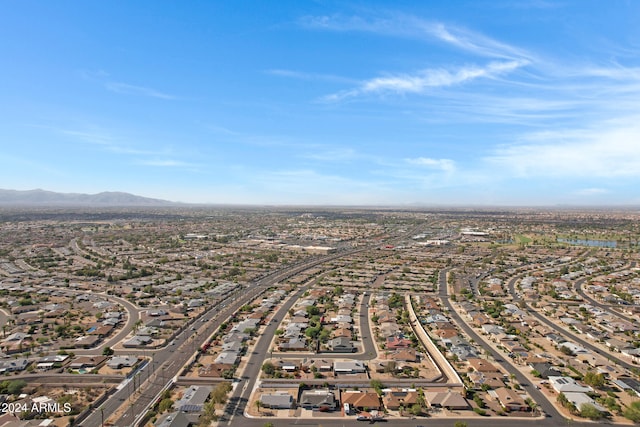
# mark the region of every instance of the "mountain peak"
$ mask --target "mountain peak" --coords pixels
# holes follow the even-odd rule
[[[175,205],[175,202],[158,199],[144,197],[124,192],[112,191],[106,191],[95,194],[69,193],[61,193],[40,189],[27,190],[23,191],[15,190],[0,189],[0,206],[99,206],[103,207],[110,206],[166,206]]]

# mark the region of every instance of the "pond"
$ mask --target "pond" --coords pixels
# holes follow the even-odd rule
[[[578,245],[596,247],[614,248],[618,246],[616,241],[606,240],[582,239],[573,239],[557,238],[557,242],[562,243],[566,243],[574,245]]]

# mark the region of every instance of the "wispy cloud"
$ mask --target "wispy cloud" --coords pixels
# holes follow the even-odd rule
[[[200,166],[198,165],[182,161],[169,159],[153,159],[149,160],[142,160],[135,163],[146,166],[160,167],[177,168],[186,168],[184,167],[192,168]]]
[[[640,177],[640,152],[637,147],[640,140],[640,117],[628,117],[623,121],[605,121],[592,127],[570,128],[531,133],[522,136],[520,143],[504,146],[495,150],[494,154],[485,158],[490,165],[497,166],[503,170],[521,177],[562,177],[585,178],[603,178]]]
[[[269,74],[277,76],[295,79],[310,81],[324,81],[342,83],[349,83],[353,84],[358,82],[353,79],[335,75],[318,73],[313,73],[290,70],[282,69],[272,69],[265,71]]]
[[[501,2],[490,2],[488,3],[491,7],[498,8],[527,9],[556,9],[561,8],[565,6],[564,2],[557,1],[535,0],[513,0],[515,1]]]
[[[297,150],[301,149],[314,150],[318,148],[318,144],[311,144],[302,142],[298,139],[293,138],[285,135],[263,135],[255,133],[251,133],[215,123],[204,122],[199,124],[218,139],[223,139],[228,142],[232,142],[236,144],[241,144],[254,147],[275,148],[288,148],[292,150]]]
[[[304,154],[301,157],[308,159],[316,160],[326,162],[341,162],[348,161],[356,159],[360,157],[354,149],[346,147],[338,148],[320,151],[315,151]]]
[[[306,28],[329,31],[338,31],[345,32],[352,31],[367,32],[390,36],[415,38],[440,41],[479,56],[506,59],[532,59],[531,54],[524,50],[493,39],[484,35],[464,28],[435,21],[430,21],[414,16],[395,13],[380,18],[376,17],[346,16],[341,15],[321,16],[306,16],[299,20],[300,24]]]
[[[581,189],[575,192],[576,195],[581,196],[596,196],[606,194],[610,192],[606,189],[602,188],[584,188],[586,189]]]
[[[264,172],[259,174],[255,184],[262,188],[266,196],[275,199],[284,200],[288,203],[305,204],[342,204],[346,205],[373,204],[388,200],[388,196],[393,196],[394,191],[383,182],[375,182],[369,179],[354,179],[340,175],[323,173],[312,169],[289,169]]]
[[[90,130],[54,129],[58,133],[69,136],[82,142],[97,146],[101,150],[123,156],[129,164],[161,168],[174,168],[189,169],[192,171],[196,171],[200,169],[201,165],[187,161],[177,160],[170,157],[175,156],[175,151],[169,148],[159,149],[154,147],[154,149],[142,149],[127,144],[126,138],[118,137],[114,136],[109,132],[92,129]]]
[[[110,132],[98,129],[85,130],[52,128],[54,132],[64,135],[69,136],[76,140],[81,142],[98,146],[105,150],[115,153],[133,155],[151,155],[158,154],[158,150],[145,150],[129,145],[121,138],[115,136]]]
[[[121,94],[133,95],[157,98],[162,99],[169,100],[173,100],[177,97],[151,88],[140,86],[128,84],[120,82],[106,82],[104,84],[105,88],[113,92]]]
[[[434,21],[425,20],[415,16],[393,13],[380,17],[345,16],[341,15],[321,16],[308,16],[301,19],[300,24],[307,28],[328,31],[353,32],[368,32],[384,36],[409,37],[431,42],[439,42],[463,52],[480,57],[494,59],[483,65],[454,65],[437,67],[409,73],[391,73],[357,82],[355,88],[344,90],[322,97],[321,101],[334,102],[369,94],[423,94],[433,88],[439,88],[461,84],[482,78],[489,79],[499,77],[536,62],[533,55],[525,50],[502,42],[465,28]],[[296,73],[285,73],[293,77]]]
[[[414,158],[404,160],[409,164],[443,171],[449,173],[453,173],[456,169],[456,165],[454,160],[448,159],[436,159],[424,157]]]
[[[177,97],[150,87],[135,85],[114,80],[108,72],[104,70],[79,70],[78,72],[81,78],[101,85],[106,89],[112,92],[120,94],[140,96],[169,100],[175,100]]]
[[[416,26],[423,29],[427,33],[444,42],[452,45],[470,53],[480,56],[507,59],[518,59],[531,61],[532,55],[524,50],[493,39],[484,35],[464,28],[448,25],[441,23],[429,23],[418,20]]]
[[[328,95],[322,98],[325,101],[332,102],[362,95],[379,93],[412,94],[421,94],[433,88],[445,87],[464,83],[481,78],[491,79],[513,71],[528,64],[525,60],[515,61],[491,62],[484,67],[472,66],[465,67],[452,71],[444,69],[427,69],[415,74],[403,74],[378,77],[364,81],[356,88]]]
[[[67,129],[54,129],[62,134],[67,135],[86,142],[97,145],[108,146],[113,146],[114,140],[110,135],[104,132],[94,131],[83,131]]]

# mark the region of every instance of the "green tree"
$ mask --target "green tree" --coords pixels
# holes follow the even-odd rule
[[[14,381],[10,381],[6,388],[7,392],[8,393],[14,395],[19,395],[22,391],[22,389],[27,385],[26,381],[22,380],[16,380]]]
[[[571,413],[576,413],[577,409],[574,404],[570,401],[568,399],[565,395],[564,393],[560,393],[557,398],[558,403],[560,403],[564,408],[568,409]]]
[[[588,403],[584,403],[580,405],[580,415],[591,420],[596,420],[602,418],[603,416],[602,412],[601,412],[593,405]]]
[[[561,345],[559,348],[560,351],[564,354],[570,356],[575,356],[574,352],[568,347]]]
[[[228,393],[231,389],[231,384],[227,382],[219,384],[212,392],[210,396],[210,402],[215,405],[216,404],[222,404],[226,402]]]
[[[173,401],[173,400],[169,398],[164,398],[159,404],[158,410],[161,413],[169,411],[172,407],[174,402]]]
[[[412,405],[409,410],[412,415],[417,416],[421,415],[422,413],[422,407],[420,404],[416,403],[417,404]]]
[[[383,387],[384,387],[381,381],[374,379],[373,378],[370,382],[370,386],[375,390],[378,395],[381,395]]]
[[[633,401],[623,412],[624,417],[636,423],[640,422],[640,401]]]
[[[583,381],[587,384],[595,388],[601,388],[603,387],[605,383],[605,379],[603,374],[597,373],[593,371],[588,371],[584,376]]]
[[[104,356],[110,356],[114,354],[114,350],[110,347],[108,346],[103,349],[102,354]]]
[[[270,362],[265,362],[262,366],[262,370],[265,374],[266,375],[271,376],[274,374],[276,369],[274,365]]]
[[[319,308],[315,306],[308,306],[307,308],[306,306],[306,311],[309,316],[314,316],[319,314],[320,312]]]

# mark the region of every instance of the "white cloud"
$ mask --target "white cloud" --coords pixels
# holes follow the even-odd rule
[[[104,70],[79,70],[79,74],[83,79],[103,85],[108,90],[116,93],[123,94],[144,96],[168,100],[173,100],[177,98],[172,95],[147,87],[129,84],[112,80],[110,74]]]
[[[410,164],[428,168],[433,169],[441,170],[448,173],[452,173],[456,170],[456,166],[454,161],[450,159],[436,159],[424,157],[417,157],[419,158],[406,159],[406,162]]]
[[[442,23],[427,23],[419,20],[419,25],[424,31],[440,40],[477,55],[482,56],[507,59],[514,59],[514,58],[531,60],[531,55],[526,51],[495,40],[481,34],[463,28],[452,26],[448,26]]]
[[[167,159],[164,160],[156,159],[154,160],[145,160],[137,162],[138,164],[147,166],[162,167],[195,167],[196,165],[182,161]]]
[[[309,153],[301,155],[301,157],[309,159],[327,162],[341,162],[348,161],[356,159],[360,157],[356,151],[351,148],[345,147],[343,148],[339,148],[321,151],[316,151]]]
[[[616,64],[608,67],[599,66],[587,67],[586,69],[580,70],[580,74],[587,76],[600,77],[613,80],[619,80],[627,82],[631,81],[640,82],[640,68],[634,67],[626,67]]]
[[[177,99],[173,96],[148,87],[139,86],[118,82],[106,82],[104,84],[107,89],[113,92],[122,94],[137,95],[156,98],[168,100]]]
[[[323,16],[306,16],[299,21],[302,26],[309,28],[330,31],[354,31],[367,32],[385,35],[422,39],[426,38],[438,40],[479,56],[506,59],[532,59],[531,55],[525,50],[503,43],[481,34],[464,28],[450,25],[440,22],[430,21],[414,16],[396,13],[386,15],[382,18],[353,16],[346,17],[341,15]]]
[[[358,83],[353,79],[347,78],[335,75],[329,74],[313,73],[290,70],[282,69],[272,69],[267,71],[267,73],[277,76],[290,78],[302,80],[315,81],[323,81],[345,83]]]
[[[145,155],[168,154],[165,152],[160,153],[157,151],[147,150],[143,150],[127,145],[123,138],[119,138],[112,135],[110,132],[94,128],[90,130],[62,129],[51,128],[54,132],[69,136],[79,141],[97,146],[103,149],[117,154],[138,155]]]
[[[640,177],[640,151],[637,146],[640,139],[640,117],[629,117],[622,121],[610,121],[588,128],[554,130],[532,133],[524,136],[521,143],[502,147],[495,150],[494,154],[484,159],[491,165],[522,177],[556,177],[601,178]]]
[[[114,140],[112,136],[105,132],[97,131],[83,131],[64,129],[54,129],[65,135],[71,136],[82,141],[97,145],[108,146],[113,146]]]
[[[518,60],[503,62],[491,62],[484,67],[468,66],[452,71],[444,69],[428,69],[416,74],[401,74],[375,78],[364,81],[356,88],[326,96],[322,99],[329,102],[339,101],[348,98],[375,93],[422,94],[430,89],[450,86],[464,83],[481,78],[494,78],[513,71],[526,65],[528,61]]]
[[[308,204],[312,205],[325,204],[357,205],[362,204],[377,204],[386,203],[397,194],[397,190],[390,188],[383,182],[375,182],[369,179],[359,180],[332,174],[326,174],[310,169],[299,169],[295,170],[288,170],[266,171],[256,176],[252,184],[254,192],[256,186],[262,190],[253,196],[255,200],[279,200],[283,203]]]
[[[586,189],[581,189],[575,192],[576,195],[583,196],[595,196],[604,194],[609,193],[609,191],[605,189],[601,188],[584,188]]]

